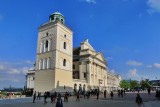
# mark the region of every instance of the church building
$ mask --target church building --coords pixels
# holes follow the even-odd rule
[[[114,81],[108,85],[108,74],[111,78],[110,72],[109,74],[107,64],[106,60],[101,52],[96,52],[87,39],[83,42],[81,42],[79,47],[75,48],[73,48],[73,32],[70,28],[65,25],[65,21],[64,17],[61,13],[57,12],[55,12],[49,16],[49,22],[45,23],[39,27],[37,47],[36,60],[35,72],[33,75],[33,71],[32,69],[32,74],[34,78],[34,90],[38,92],[43,92],[47,91],[51,92],[55,91],[60,92],[64,92],[68,91],[72,92],[77,90],[84,91],[94,89],[98,89],[102,91],[105,90],[118,89],[119,87],[119,83],[122,79],[120,75],[117,75],[113,74],[112,76]],[[31,75],[30,71],[28,71],[27,75]],[[28,78],[26,78],[27,84],[29,83]]]

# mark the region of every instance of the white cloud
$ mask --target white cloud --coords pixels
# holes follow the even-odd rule
[[[26,60],[25,63],[30,64],[34,64],[34,62],[29,60]]]
[[[154,62],[153,67],[158,68],[160,68],[160,63],[155,63]]]
[[[143,64],[143,63],[131,60],[125,63],[128,65],[133,66],[142,66]]]
[[[15,63],[11,62],[0,61],[0,72],[2,72],[6,74],[24,74],[29,70],[33,69],[34,68],[30,66],[33,66],[33,62],[28,60],[26,61],[21,62],[23,63],[19,62],[13,62]]]
[[[130,70],[129,70],[128,74],[127,74],[129,78],[139,79],[140,77],[137,72],[139,71],[136,69],[132,69]]]
[[[147,67],[145,68],[158,68],[159,70],[160,66],[160,63],[154,63],[150,65],[145,66]]]
[[[0,65],[0,71],[3,70],[4,70],[4,66],[2,65]]]
[[[110,72],[114,74],[115,74],[115,70],[113,69],[108,72]]]
[[[21,81],[21,78],[17,77],[15,78],[14,76],[10,76],[10,75],[6,77],[0,77],[0,82],[8,81],[9,82],[15,83],[16,81],[16,83]]]
[[[148,0],[147,3],[147,4],[149,7],[148,11],[149,13],[160,12],[160,0]]]
[[[20,74],[22,72],[20,70],[15,68],[12,68],[7,71],[9,74]]]
[[[96,4],[96,0],[81,0],[81,1],[89,3]]]
[[[150,65],[146,65],[147,68],[152,68],[154,66]]]

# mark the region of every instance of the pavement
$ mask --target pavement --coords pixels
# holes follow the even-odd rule
[[[86,99],[82,98],[81,97],[80,102],[76,102],[76,98],[74,97],[70,97],[68,103],[66,102],[63,103],[64,106],[62,107],[137,107],[136,103],[135,102],[136,93],[126,93],[126,94],[123,98],[121,97],[119,98],[115,92],[114,97],[112,101],[108,93],[107,95],[107,99],[103,98],[103,95],[100,96],[99,100],[95,99],[97,98],[92,96],[90,99]],[[49,97],[47,100],[48,102],[45,106],[43,103],[43,98],[40,99],[42,100],[36,100],[36,102],[34,103],[32,103],[32,98],[30,97],[31,98],[27,98],[9,99],[1,99],[0,102],[0,107],[56,107],[54,106],[56,105],[51,103]],[[141,96],[144,102],[144,106],[147,107],[160,107],[160,101],[157,101],[155,98],[155,93],[151,93],[151,95],[149,95],[146,93],[140,93]]]

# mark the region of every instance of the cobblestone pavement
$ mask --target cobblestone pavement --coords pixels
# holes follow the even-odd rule
[[[65,107],[137,107],[135,103],[135,101],[136,93],[126,93],[126,95],[122,98],[118,98],[118,97],[115,92],[114,99],[112,100],[110,99],[109,94],[108,94],[106,99],[103,98],[103,95],[101,95],[99,100],[96,100],[96,97],[91,97],[90,99],[86,99],[82,98],[81,97],[80,102],[76,102],[75,99],[75,97],[70,97],[69,101],[67,104],[65,101],[64,106]],[[32,103],[32,98],[22,98],[20,99],[10,99],[0,100],[0,107],[55,107],[55,104],[51,104],[50,101],[49,97],[48,99],[48,104],[44,105],[43,102],[43,98],[40,100],[36,100],[36,103]],[[142,96],[144,103],[145,107],[160,107],[160,101],[155,101],[155,93],[151,93],[151,95],[149,95],[146,93],[141,93],[140,95]]]

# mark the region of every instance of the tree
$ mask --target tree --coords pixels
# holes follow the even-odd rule
[[[151,87],[150,83],[149,85],[149,81],[150,80],[147,79],[143,80],[140,82],[141,86],[143,89]]]
[[[133,89],[139,86],[139,85],[138,81],[134,80],[130,82],[130,86],[132,90]]]
[[[129,89],[130,88],[130,84],[129,81],[123,80],[120,82],[120,87],[125,89]]]

